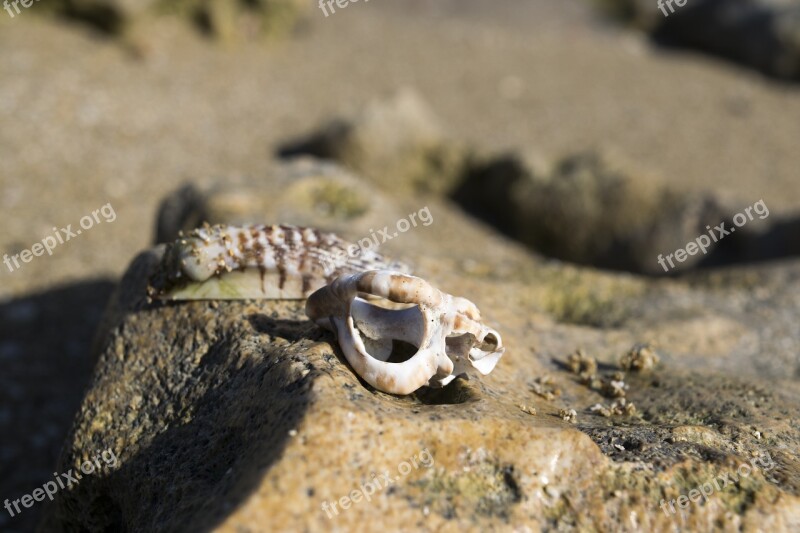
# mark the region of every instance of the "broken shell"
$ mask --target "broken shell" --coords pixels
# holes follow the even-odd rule
[[[383,256],[343,240],[334,234],[322,232],[316,229],[288,225],[212,226],[206,225],[167,245],[162,261],[150,281],[148,292],[149,297],[178,300],[217,299],[303,299],[340,275],[372,269],[388,268],[408,270],[404,265],[386,260]]]
[[[435,288],[421,278],[390,270],[374,270],[341,277],[310,295],[306,304],[306,314],[317,324],[336,333],[340,347],[351,366],[364,380],[377,389],[392,394],[409,394],[425,385],[442,387],[472,367],[485,375],[492,371],[505,351],[499,333],[481,323],[478,308],[469,300],[447,294]],[[417,351],[403,362],[392,362],[393,350],[398,341],[413,345]],[[389,309],[370,303],[358,294],[378,297],[406,307]]]

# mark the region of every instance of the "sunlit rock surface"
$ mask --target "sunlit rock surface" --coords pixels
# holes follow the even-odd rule
[[[306,320],[302,303],[276,301],[147,303],[144,292],[147,276],[162,251],[157,247],[138,255],[118,287],[97,337],[97,367],[62,454],[61,471],[74,467],[86,452],[112,448],[120,465],[103,475],[89,476],[47,508],[46,527],[65,530],[217,528],[224,530],[351,530],[371,524],[384,529],[461,530],[564,528],[672,531],[679,527],[790,530],[800,524],[800,467],[798,463],[797,300],[800,289],[800,264],[794,263],[696,277],[687,281],[652,281],[548,263],[470,221],[447,205],[430,199],[431,225],[416,227],[381,245],[380,251],[413,263],[418,271],[447,291],[473,299],[509,349],[492,375],[405,397],[387,396],[368,387],[351,373],[331,336]],[[256,185],[179,192],[163,205],[159,234],[169,235],[202,209],[210,222],[279,222],[313,224],[354,240],[424,207],[415,199],[387,197],[356,176],[307,160],[289,164]],[[650,370],[620,374],[619,361],[635,344],[655,340],[660,363]],[[572,374],[566,360],[579,348],[598,362],[593,376]],[[740,477],[702,497],[690,491],[734,474]],[[318,210],[314,192],[356,186],[352,194],[326,196]],[[622,399],[636,407],[606,417],[596,404],[608,407]],[[360,193],[367,200],[357,210],[350,207]],[[367,484],[379,480],[373,494]]]

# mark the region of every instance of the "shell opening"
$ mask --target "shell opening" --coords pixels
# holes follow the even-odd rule
[[[420,327],[398,328],[398,324],[409,321],[417,323],[422,315],[418,306],[414,304],[401,304],[382,298],[372,296],[368,301],[360,297],[353,302],[352,312],[356,330],[364,344],[367,355],[387,363],[402,363],[412,358],[418,351],[422,340]]]

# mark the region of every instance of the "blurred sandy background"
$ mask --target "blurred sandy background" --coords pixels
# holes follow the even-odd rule
[[[17,253],[47,235],[53,226],[63,226],[111,201],[119,217],[111,226],[98,226],[46,259],[38,258],[19,271],[5,275],[1,290],[5,296],[90,275],[119,274],[133,252],[149,243],[157,199],[183,181],[260,175],[278,143],[307,131],[332,115],[345,112],[400,86],[414,86],[431,105],[453,135],[489,148],[532,147],[548,157],[596,146],[611,148],[671,182],[687,189],[728,191],[747,201],[763,198],[776,212],[798,205],[797,170],[800,106],[796,88],[776,83],[748,70],[707,57],[659,52],[634,34],[612,29],[581,3],[561,0],[529,2],[515,0],[498,2],[378,2],[351,6],[326,19],[317,9],[294,38],[266,47],[260,42],[220,48],[182,24],[162,19],[146,28],[147,60],[136,60],[121,47],[74,24],[54,24],[28,11],[13,19],[1,17],[0,170],[4,214],[3,251]]]

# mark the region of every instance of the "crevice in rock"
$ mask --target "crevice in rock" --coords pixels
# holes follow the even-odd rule
[[[618,168],[601,156],[590,152],[566,157],[548,169],[537,168],[523,156],[512,154],[496,157],[471,167],[450,195],[465,211],[539,253],[555,259],[608,270],[629,272],[654,276],[677,275],[699,269],[765,261],[800,255],[800,242],[796,237],[800,228],[800,217],[779,218],[777,214],[770,216],[768,203],[762,199],[752,203],[732,202],[712,194],[700,195],[680,194],[665,187],[657,188],[648,187],[643,179]],[[735,217],[748,209],[750,213],[745,224],[734,225]]]

